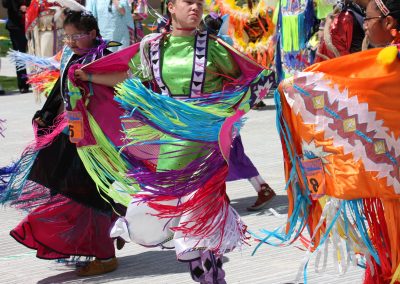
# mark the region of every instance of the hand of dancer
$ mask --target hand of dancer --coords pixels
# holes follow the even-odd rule
[[[89,81],[89,74],[84,71],[80,69],[76,69],[78,70],[75,70],[74,74],[76,79],[83,81]]]
[[[43,127],[47,126],[46,125],[46,124],[42,119],[41,117],[38,117],[33,120],[40,126]]]

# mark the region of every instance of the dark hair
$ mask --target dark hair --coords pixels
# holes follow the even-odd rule
[[[96,30],[97,37],[101,37],[100,32],[96,18],[90,12],[84,11],[74,11],[69,9],[65,9],[64,12],[65,17],[63,25],[64,27],[67,25],[72,25],[77,29],[81,31],[89,32],[93,30]]]
[[[163,27],[164,28],[166,32],[170,32],[171,30],[172,20],[172,16],[168,8],[168,3],[171,2],[174,4],[175,4],[176,0],[167,0],[166,3],[166,9],[167,21]]]
[[[219,31],[223,23],[223,19],[222,21],[221,17],[214,17],[210,15],[208,15],[203,19],[205,28],[209,34],[214,34],[214,35],[218,34]]]

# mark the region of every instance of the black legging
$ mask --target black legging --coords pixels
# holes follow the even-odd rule
[[[26,53],[27,47],[27,40],[24,31],[21,29],[11,29],[10,32],[10,36],[12,44],[12,48],[15,50]],[[17,75],[18,87],[21,91],[21,89],[25,89],[29,87],[27,83],[25,82],[27,81],[26,76],[26,69],[22,69],[24,70],[17,71]]]

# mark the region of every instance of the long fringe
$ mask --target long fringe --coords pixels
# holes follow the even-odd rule
[[[218,254],[222,254],[242,245],[246,240],[245,231],[246,233],[246,227],[240,219],[237,213],[229,206],[229,202],[226,193],[225,182],[227,174],[227,166],[223,167],[201,187],[185,198],[181,198],[177,206],[166,205],[160,202],[170,197],[154,196],[148,203],[150,207],[158,211],[156,216],[160,218],[173,218],[177,217],[182,218],[179,226],[171,228],[173,231],[181,233],[185,237],[197,240],[196,246],[205,246],[210,250]]]
[[[56,203],[56,199],[52,196],[49,189],[43,186],[32,181],[27,180],[20,194],[16,200],[11,201],[10,205],[15,208],[24,211],[31,212],[40,206],[45,204]]]
[[[322,254],[327,255],[327,246],[332,243],[334,250],[334,258],[338,273],[344,273],[350,264],[362,266],[366,263],[365,283],[387,283],[397,281],[397,272],[400,258],[398,249],[400,242],[400,225],[397,224],[400,217],[398,200],[390,200],[373,198],[367,199],[341,200],[326,196],[317,200],[310,200],[310,191],[305,183],[306,177],[299,162],[300,158],[297,154],[289,126],[282,115],[282,107],[278,91],[275,97],[277,109],[277,125],[283,145],[287,171],[287,184],[289,200],[289,218],[286,225],[273,231],[261,230],[259,234],[252,233],[261,241],[257,248],[263,243],[279,246],[290,244],[299,239],[308,246],[308,250],[295,281],[300,281],[303,274],[306,283],[308,262],[312,256],[317,255],[316,271]],[[306,240],[302,233],[306,227],[311,235],[311,240]]]
[[[89,122],[92,133],[96,140],[96,145],[92,146],[78,147],[77,150],[79,155],[89,174],[99,188],[101,190],[115,201],[127,207],[133,197],[130,196],[137,193],[139,189],[135,182],[130,179],[127,175],[128,169],[128,164],[103,133],[92,116],[88,113]],[[118,183],[118,187],[112,186],[114,182]]]
[[[233,106],[240,101],[248,89],[243,89],[239,91],[227,94],[221,93],[215,94],[208,99],[213,99],[212,105],[205,105],[207,98],[198,98],[195,103],[193,99],[180,101],[173,98],[166,97],[162,97],[158,94],[144,87],[142,83],[137,79],[130,79],[117,86],[117,94],[116,99],[124,109],[131,111],[134,105],[133,112],[139,112],[141,116],[146,118],[146,123],[164,132],[184,139],[209,142],[218,141],[219,131],[226,118],[234,114]]]
[[[60,76],[60,72],[57,70],[45,70],[47,71],[39,72],[34,72],[29,74],[28,77],[27,83],[31,85],[34,90],[39,94],[45,96],[47,98]]]
[[[58,70],[59,68],[59,62],[53,58],[48,58],[40,57],[17,51],[13,50],[10,50],[7,54],[8,58],[15,64],[18,71],[25,69],[27,65],[28,66],[34,68],[38,68],[44,70]]]
[[[1,173],[0,177],[1,181],[0,188],[0,204],[3,204],[15,202],[24,194],[20,203],[28,203],[28,199],[27,196],[32,193],[32,201],[42,199],[34,192],[38,187],[41,191],[42,186],[27,183],[27,178],[29,175],[30,171],[39,151],[51,144],[58,135],[64,130],[67,125],[67,122],[65,118],[65,113],[61,113],[55,120],[53,126],[46,129],[40,129],[40,134],[36,124],[34,122],[33,126],[35,135],[35,140],[27,146],[21,155],[20,159],[15,163],[7,168],[3,168],[0,172]]]

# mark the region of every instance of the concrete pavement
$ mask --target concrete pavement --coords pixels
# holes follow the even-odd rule
[[[128,283],[181,284],[192,283],[186,264],[177,262],[173,251],[146,248],[133,244],[127,244],[123,250],[117,252],[120,265],[117,271],[101,276],[85,278],[76,277],[73,269],[52,261],[46,261],[35,258],[34,251],[26,248],[15,241],[7,233],[24,217],[23,213],[10,208],[0,208],[0,283]],[[265,211],[249,213],[245,208],[254,202],[256,194],[248,181],[228,182],[228,192],[234,208],[240,213],[250,230],[255,231],[262,228],[272,230],[284,224],[287,211],[287,200],[284,190],[284,180],[283,165],[280,142],[275,126],[275,112],[272,98],[264,101],[271,107],[265,111],[252,111],[248,116],[247,123],[242,132],[243,142],[247,153],[265,178],[278,194]],[[305,254],[300,243],[290,247],[279,248],[263,245],[253,257],[252,252],[257,242],[250,240],[252,246],[224,255],[226,276],[227,283],[240,283],[279,284],[294,282],[300,264]],[[16,94],[0,96],[0,117],[7,120],[6,138],[0,138],[0,166],[4,166],[18,157],[26,144],[33,138],[30,123],[33,113],[41,107],[32,94]],[[363,270],[359,268],[350,268],[346,275],[341,276],[333,267],[333,254],[328,255],[328,268],[325,274],[316,274],[314,270],[315,256],[310,262],[308,272],[308,283],[362,283]],[[0,74],[10,75],[14,72],[12,66],[8,61],[2,59]],[[273,208],[281,215],[277,217],[270,212],[268,208]]]

